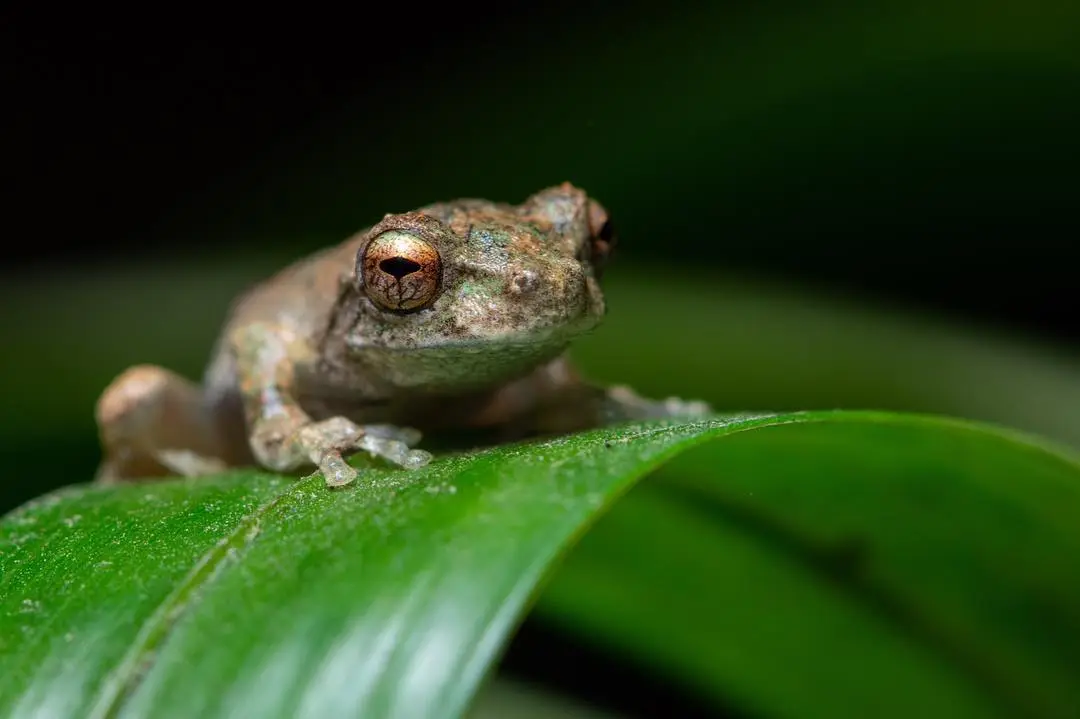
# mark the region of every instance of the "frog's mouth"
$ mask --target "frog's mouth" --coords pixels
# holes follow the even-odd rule
[[[386,350],[400,352],[441,352],[484,353],[498,354],[504,352],[515,354],[525,351],[537,351],[541,348],[551,346],[563,348],[576,339],[592,331],[599,324],[598,320],[578,323],[572,326],[563,326],[525,333],[508,333],[485,336],[450,337],[435,341],[420,342],[410,347],[386,346]]]
[[[373,373],[395,387],[420,391],[452,392],[494,386],[514,378],[523,376],[555,359],[565,351],[573,339],[597,323],[591,322],[573,332],[549,332],[489,337],[448,338],[439,341],[402,345],[394,343],[384,344],[371,341],[351,348],[354,358]]]
[[[534,351],[547,346],[562,347],[595,329],[603,318],[601,313],[584,312],[569,321],[563,319],[545,326],[533,326],[521,331],[494,330],[485,333],[483,325],[460,325],[449,323],[434,331],[421,334],[411,327],[403,326],[371,335],[362,332],[351,334],[346,340],[351,351],[359,354],[384,353],[401,356],[411,354],[446,354],[463,353],[518,354],[524,351]]]
[[[562,352],[578,335],[563,337],[520,337],[508,336],[495,339],[485,338],[465,338],[434,342],[417,343],[408,345],[367,343],[351,348],[355,353],[364,355],[379,354],[391,355],[401,358],[413,355],[423,357],[442,357],[448,360],[459,357],[463,359],[477,355],[486,355],[492,357],[516,357],[525,355],[536,356],[546,354],[545,350],[549,348],[554,352]]]

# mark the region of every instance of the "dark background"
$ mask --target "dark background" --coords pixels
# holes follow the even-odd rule
[[[353,18],[269,13],[234,18],[190,12],[65,10],[62,17],[39,7],[8,10],[3,22],[5,121],[3,157],[10,188],[8,266],[18,263],[86,265],[163,254],[259,250],[264,237],[338,236],[367,224],[378,213],[469,193],[513,201],[537,187],[571,178],[612,205],[634,258],[694,268],[704,262],[850,288],[1071,339],[1077,335],[1071,304],[1077,231],[1080,17],[1067,3],[978,3],[780,4],[718,3],[703,10],[658,3],[621,6],[552,2],[520,10],[490,6],[382,7]],[[680,238],[676,244],[648,242],[660,234]]]
[[[272,265],[343,237],[382,215],[457,196],[516,201],[542,187],[570,179],[604,201],[619,225],[625,266],[698,282],[715,271],[797,285],[1024,336],[1073,351],[1080,336],[1074,305],[1080,156],[1080,11],[1068,3],[958,2],[805,3],[619,4],[549,2],[523,8],[463,5],[370,7],[337,17],[296,10],[278,15],[265,7],[238,17],[177,7],[117,11],[31,6],[0,10],[5,234],[3,307],[5,420],[13,439],[3,445],[9,469],[1,511],[47,488],[26,478],[48,456],[56,484],[85,480],[97,459],[89,408],[94,393],[130,360],[118,348],[93,371],[80,369],[86,339],[64,344],[64,325],[36,320],[35,307],[49,305],[73,327],[104,326],[133,300],[123,292],[134,276],[175,263]],[[671,697],[597,656],[528,624],[509,662],[534,678],[555,666],[536,657],[558,651],[564,687],[602,670],[655,702]],[[141,324],[127,328],[133,343],[148,347],[168,332],[170,286],[161,282]],[[190,372],[206,349],[196,345],[179,362]],[[211,327],[222,309],[193,305]],[[578,692],[599,691],[596,684],[577,682]]]

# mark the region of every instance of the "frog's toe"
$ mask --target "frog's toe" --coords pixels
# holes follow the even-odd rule
[[[414,428],[388,424],[369,424],[362,427],[366,435],[389,440],[396,440],[410,447],[414,446],[419,443],[422,436],[421,432]]]
[[[348,465],[339,452],[326,452],[318,465],[328,487],[336,487],[348,485],[358,477],[358,471]]]
[[[697,400],[686,400],[676,397],[670,397],[663,401],[663,413],[668,416],[677,417],[702,417],[712,414],[713,410],[709,404],[703,401]]]
[[[421,450],[410,449],[406,443],[397,439],[390,439],[367,433],[359,442],[359,447],[374,456],[380,457],[394,464],[407,469],[415,469],[426,465],[431,461],[432,455],[428,452]]]
[[[612,422],[631,420],[642,420],[666,418],[699,418],[710,415],[714,412],[708,403],[697,400],[687,400],[672,396],[662,400],[656,400],[642,397],[626,386],[613,386],[607,390],[603,408],[603,415],[607,421]]]

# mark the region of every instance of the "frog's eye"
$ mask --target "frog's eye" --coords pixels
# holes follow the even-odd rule
[[[364,291],[375,304],[386,310],[404,312],[420,309],[431,303],[437,296],[441,282],[442,264],[438,250],[430,243],[408,232],[397,230],[389,230],[372,239],[363,251],[358,263],[359,277]]]
[[[616,243],[616,236],[613,223],[605,209],[595,201],[591,201],[589,207],[589,224],[591,240],[590,250],[592,263],[598,276],[601,274]]]

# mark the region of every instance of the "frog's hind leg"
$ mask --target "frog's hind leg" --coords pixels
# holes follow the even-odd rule
[[[230,450],[220,429],[216,414],[206,402],[199,386],[166,369],[149,365],[139,365],[126,370],[107,387],[97,403],[96,416],[104,456],[95,481],[106,484],[174,475],[194,476],[217,472],[235,462],[237,453]]]

